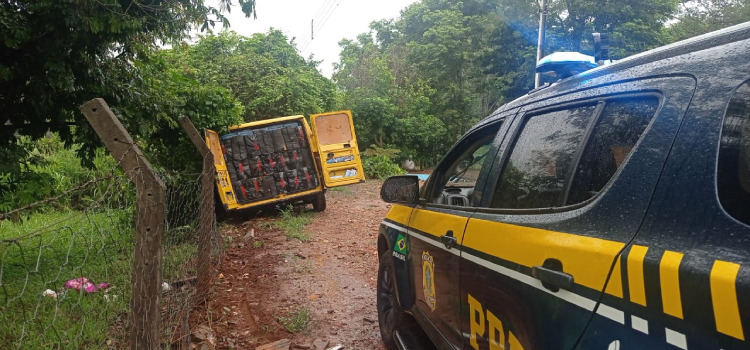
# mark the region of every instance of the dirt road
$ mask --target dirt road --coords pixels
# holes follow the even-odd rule
[[[380,181],[369,182],[328,192],[328,209],[322,213],[315,213],[313,220],[306,228],[311,237],[306,243],[296,239],[288,240],[283,233],[272,228],[271,221],[280,219],[273,216],[221,225],[226,238],[225,254],[217,281],[216,298],[208,306],[207,323],[215,338],[216,349],[249,349],[285,338],[292,341],[292,349],[310,347],[316,338],[333,345],[343,344],[345,349],[384,350],[379,333],[375,303],[375,291],[377,267],[377,228],[389,206],[379,199]],[[287,327],[295,329],[292,333]]]

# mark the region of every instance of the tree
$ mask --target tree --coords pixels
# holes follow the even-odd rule
[[[746,0],[688,0],[680,3],[679,11],[676,16],[677,21],[668,27],[669,39],[673,41],[681,40],[748,21],[750,18],[750,1]]]
[[[79,105],[93,97],[102,97],[120,111],[139,109],[142,89],[149,89],[142,82],[140,70],[132,63],[155,48],[159,42],[174,42],[184,38],[197,22],[204,30],[218,21],[229,25],[221,10],[228,11],[232,0],[220,0],[220,9],[206,6],[203,0],[101,0],[97,1],[75,0],[0,0],[0,41],[4,47],[0,52],[0,125],[0,144],[6,146],[15,143],[16,135],[28,135],[36,139],[49,131],[57,132],[68,146],[75,142],[83,143],[80,154],[90,156],[98,142],[78,109]],[[238,0],[247,17],[254,13],[255,0]],[[142,118],[138,123],[150,123],[149,117],[142,113],[131,113]],[[75,136],[70,126],[76,126]]]
[[[372,32],[357,36],[357,41],[343,40],[339,43],[341,47],[340,62],[336,64],[333,79],[342,91],[342,108],[351,108],[354,112],[354,122],[358,132],[359,144],[363,150],[372,145],[380,147],[394,147],[405,151],[400,153],[401,157],[413,157],[415,161],[425,164],[433,164],[437,154],[444,149],[447,132],[441,120],[427,113],[431,107],[430,95],[435,94],[426,82],[415,77],[402,53],[403,45],[391,45],[381,42],[375,42],[374,37],[382,37],[390,32],[392,40],[400,40],[400,34],[386,21],[371,23]]]
[[[28,147],[33,146],[33,141],[51,132],[58,134],[67,147],[75,147],[82,162],[91,165],[100,142],[78,109],[79,104],[96,97],[104,97],[138,141],[150,143],[150,147],[157,153],[179,142],[178,138],[160,137],[173,134],[181,114],[197,113],[201,116],[218,116],[218,121],[229,122],[241,108],[226,90],[219,87],[199,85],[172,69],[162,71],[146,64],[160,55],[151,53],[163,42],[176,42],[184,38],[196,24],[206,29],[218,21],[228,25],[221,12],[229,10],[232,0],[220,0],[220,9],[206,6],[202,0],[0,0],[0,86],[0,155],[4,161],[0,165],[0,196],[16,190],[31,176],[28,171],[36,159],[30,156]],[[254,15],[255,0],[238,0],[246,16]],[[161,157],[173,160],[165,166],[190,167],[179,163],[180,157]],[[212,118],[198,118],[200,123],[212,124]]]
[[[548,52],[561,51],[584,51],[593,52],[591,41],[591,32],[604,32],[610,35],[612,57],[618,59],[656,47],[664,42],[664,26],[671,19],[677,8],[679,0],[551,0],[549,4],[547,43]]]
[[[363,143],[397,147],[429,164],[476,122],[503,104],[527,93],[533,86],[536,61],[539,3],[535,0],[422,0],[406,7],[399,18],[374,22],[370,26],[370,32],[359,36],[356,41],[343,41],[341,59],[335,68],[334,80],[344,93],[345,99],[355,110],[355,124],[367,133]],[[549,0],[546,54],[558,51],[579,51],[592,54],[591,33],[598,31],[610,34],[612,57],[621,58],[656,46],[670,40],[664,28],[674,16],[679,0],[587,0]]]
[[[187,62],[189,69],[188,75],[203,83],[213,83],[231,89],[232,93],[245,107],[243,117],[245,121],[252,121],[295,114],[318,113],[332,108],[334,102],[335,86],[317,70],[317,62],[301,57],[293,43],[279,30],[271,29],[267,34],[256,34],[248,38],[226,31],[213,35],[204,36],[194,45],[181,45],[174,48],[174,63]]]
[[[359,143],[366,149],[371,143],[384,148],[386,142],[390,142],[390,136],[394,134],[396,126],[396,107],[391,99],[391,92],[395,87],[393,75],[389,69],[386,57],[378,49],[369,34],[361,34],[356,41],[348,40],[342,40],[339,44],[342,50],[340,54],[340,63],[334,64],[335,73],[332,78],[344,92],[342,105],[355,111],[353,117],[358,133]]]

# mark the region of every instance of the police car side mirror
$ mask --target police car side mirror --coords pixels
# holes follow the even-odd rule
[[[419,201],[419,179],[417,176],[409,175],[403,175],[399,176],[390,176],[382,185],[380,194],[382,200],[389,203],[406,204],[417,204]]]

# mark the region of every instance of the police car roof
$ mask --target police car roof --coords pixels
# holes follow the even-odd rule
[[[498,114],[524,105],[547,95],[552,96],[568,90],[572,87],[581,87],[582,83],[597,77],[610,74],[630,68],[665,59],[743,40],[750,38],[750,21],[740,24],[677,42],[628,57],[610,64],[598,67],[560,81],[547,88],[534,90],[530,93],[500,107],[477,125],[479,127],[497,118]]]

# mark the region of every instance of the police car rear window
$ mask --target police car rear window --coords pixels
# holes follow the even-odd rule
[[[742,222],[750,225],[750,83],[746,82],[735,93],[729,103],[725,117],[721,136],[717,174],[717,186],[720,203],[729,215]]]
[[[574,175],[568,197],[564,202],[568,205],[580,203],[593,197],[601,191],[624,162],[633,149],[653,117],[659,105],[659,100],[655,97],[642,97],[607,101],[594,129],[591,137],[587,143]]]
[[[592,118],[596,117],[595,105],[578,107],[534,116],[528,120],[517,140],[504,169],[491,206],[495,208],[520,209],[550,208],[581,203],[593,197],[603,189],[630,154],[652,119],[659,105],[659,99],[652,96],[641,96],[615,99],[602,102],[602,108],[595,124],[591,125]],[[593,127],[591,133],[587,134],[586,130]]]
[[[577,150],[582,142],[589,122],[597,105],[591,105],[555,111],[530,117],[526,122],[516,141],[512,151],[506,163],[498,186],[497,186],[491,207],[516,209],[527,208],[543,208],[560,206],[560,202],[564,192],[565,184]]]

